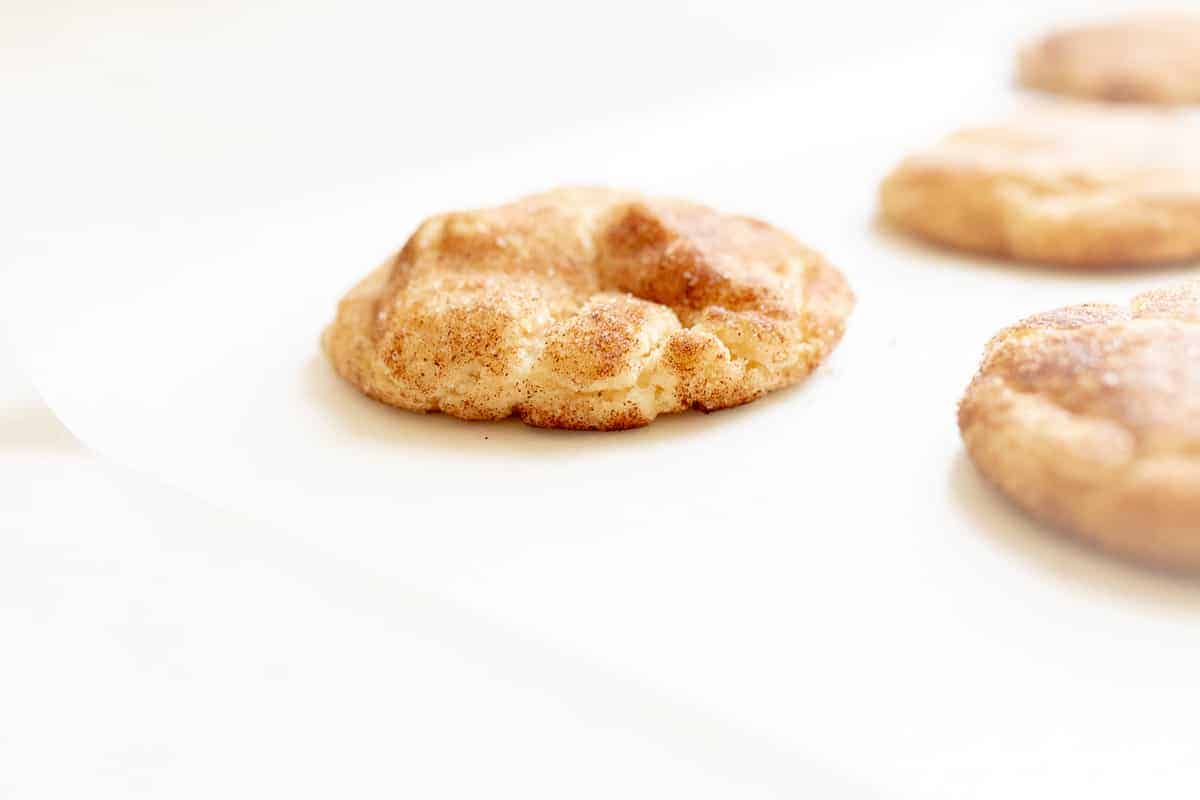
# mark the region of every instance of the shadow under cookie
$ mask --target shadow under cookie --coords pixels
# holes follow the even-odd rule
[[[1200,611],[1200,576],[1146,564],[1107,551],[1092,542],[1034,519],[1013,504],[981,475],[964,452],[960,452],[951,465],[947,478],[951,500],[967,513],[975,529],[1003,549],[1039,571],[1076,586],[1120,600],[1147,604],[1159,608],[1195,613]]]

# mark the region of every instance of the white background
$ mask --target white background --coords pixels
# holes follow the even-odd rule
[[[959,450],[952,409],[988,334],[1017,316],[1067,302],[1113,300],[1190,273],[1186,267],[1091,276],[956,257],[904,241],[874,222],[874,185],[906,149],[1022,101],[1008,86],[1014,46],[1052,21],[1099,10],[1095,4],[788,4],[763,3],[209,4],[205,7],[9,2],[1,31],[3,303],[8,342],[0,366],[0,635],[0,796],[700,797],[1193,797],[1200,784],[1200,745],[1191,723],[1200,709],[1200,589],[1192,582],[1113,562],[1031,525],[981,485]],[[609,435],[556,433],[394,413],[363,400],[325,370],[314,343],[339,294],[432,211],[508,199],[558,182],[605,182],[691,197],[783,224],[842,266],[861,299],[843,347],[809,383],[738,410],[661,420],[643,431]]]

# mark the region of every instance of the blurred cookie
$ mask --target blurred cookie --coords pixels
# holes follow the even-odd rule
[[[1108,305],[1080,305],[1036,315],[998,333],[988,345],[981,366],[960,403],[958,421],[967,452],[982,473],[1029,513],[1114,551],[1171,567],[1200,568],[1200,285],[1199,281],[1139,295],[1128,308]]]
[[[1094,100],[1174,105],[1200,103],[1200,15],[1176,13],[1142,13],[1107,22],[1089,24],[1056,31],[1024,48],[1018,58],[1018,81],[1027,87]]]
[[[839,270],[783,232],[753,219],[721,214],[699,205],[604,189],[570,188],[535,195],[498,208],[437,215],[422,224],[397,255],[366,278],[341,301],[336,318],[323,335],[323,347],[337,371],[367,395],[404,409],[441,412],[467,419],[501,419],[515,414],[530,425],[578,429],[620,429],[646,425],[659,414],[694,408],[712,410],[744,403],[807,376],[838,343],[854,299]]]
[[[1172,261],[1200,257],[1200,127],[1178,114],[1117,109],[1103,110],[1068,106],[1028,111],[1001,124],[964,130],[903,161],[883,182],[880,196],[883,215],[897,226],[929,240],[968,251],[1023,260],[1088,267]]]

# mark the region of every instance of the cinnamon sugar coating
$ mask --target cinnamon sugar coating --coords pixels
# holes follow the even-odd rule
[[[566,187],[495,208],[438,215],[424,222],[396,256],[365,278],[340,303],[336,319],[325,331],[322,346],[338,372],[370,397],[413,411],[439,411],[466,419],[501,419],[515,414],[528,424],[545,427],[611,430],[647,425],[659,414],[691,409],[714,410],[744,403],[807,376],[839,342],[854,299],[841,274],[816,253],[775,228],[752,219],[721,214],[696,204],[606,189]]]
[[[989,342],[980,368],[961,401],[958,420],[967,451],[982,473],[1029,513],[1117,552],[1171,567],[1200,569],[1200,281],[1141,294],[1127,307],[1094,304],[1075,306],[1035,315],[1000,332]]]

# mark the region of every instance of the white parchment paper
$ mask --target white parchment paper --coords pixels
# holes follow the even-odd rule
[[[1194,273],[1193,267],[1092,274],[1013,265],[943,253],[892,234],[875,221],[874,192],[879,178],[907,149],[1020,102],[1005,87],[1013,40],[1036,17],[996,14],[978,29],[955,29],[851,70],[735,91],[683,107],[641,109],[447,168],[314,188],[279,203],[137,222],[82,226],[25,243],[8,277],[7,318],[14,343],[46,401],[73,431],[98,451],[393,580],[447,594],[692,699],[897,796],[1009,797],[1045,793],[1127,796],[1149,772],[1173,786],[1197,785],[1200,749],[1187,721],[1200,711],[1200,595],[1192,584],[1108,560],[1028,522],[982,485],[960,451],[953,411],[987,338],[999,327],[1034,311],[1086,300],[1122,302],[1137,291]],[[841,265],[860,298],[843,345],[809,382],[739,409],[661,419],[646,429],[616,434],[567,433],[402,413],[367,400],[331,373],[316,344],[339,295],[432,211],[501,201],[561,182],[609,183],[693,198],[782,225]]]

